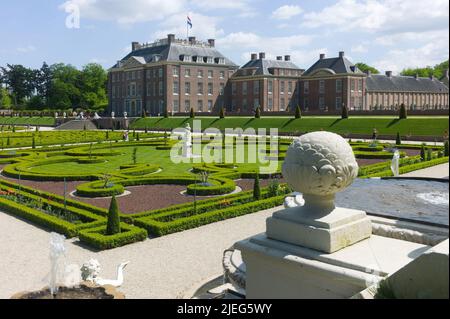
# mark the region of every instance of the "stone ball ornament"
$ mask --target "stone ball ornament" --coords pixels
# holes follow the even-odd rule
[[[295,140],[288,149],[282,168],[282,172],[288,183],[295,191],[302,193],[307,201],[307,197],[330,197],[334,198],[335,193],[343,190],[352,184],[357,177],[359,168],[352,149],[348,142],[343,138],[337,134],[321,131],[306,134]]]

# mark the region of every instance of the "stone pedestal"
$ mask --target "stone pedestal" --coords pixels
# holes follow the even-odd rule
[[[290,208],[274,213],[272,217],[267,219],[267,236],[272,239],[317,250],[322,252],[331,253],[365,239],[370,237],[372,230],[371,223],[365,212],[357,210],[341,208],[335,208],[331,212],[324,215],[310,210],[306,207],[298,207],[294,208]]]
[[[246,299],[334,299],[349,298],[370,286],[375,282],[395,272],[429,249],[429,246],[374,235],[367,239],[331,254],[325,254],[319,251],[270,239],[265,234],[261,234],[236,243],[235,248],[240,250],[246,266]]]

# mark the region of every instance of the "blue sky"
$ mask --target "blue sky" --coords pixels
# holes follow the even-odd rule
[[[52,0],[40,1],[18,0],[0,0],[0,66],[9,63],[38,67],[45,61],[50,64],[60,62],[72,64],[79,67],[90,62],[97,62],[108,68],[126,54],[132,41],[147,42],[164,37],[169,33],[176,33],[179,38],[186,38],[186,17],[189,12],[194,25],[190,33],[200,39],[215,38],[219,50],[238,64],[245,64],[252,52],[266,52],[268,57],[291,54],[294,62],[302,68],[308,68],[322,52],[334,57],[341,50],[354,62],[367,62],[383,71],[390,70],[397,72],[406,67],[433,65],[448,59],[449,51],[449,0],[307,0],[278,1],[262,0],[227,0],[223,1],[205,0]],[[66,21],[73,11],[73,7],[80,11],[80,28],[67,28]]]

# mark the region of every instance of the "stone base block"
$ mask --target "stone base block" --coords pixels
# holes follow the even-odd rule
[[[267,219],[266,233],[268,238],[328,253],[332,253],[370,237],[372,232],[371,222],[364,211],[342,208],[336,208],[329,214],[322,216],[307,212],[303,206],[299,208],[290,208],[277,212],[271,217]]]

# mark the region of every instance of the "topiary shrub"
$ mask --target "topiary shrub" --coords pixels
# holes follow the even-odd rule
[[[402,103],[400,107],[399,114],[399,119],[407,119],[407,110],[405,104]]]
[[[259,175],[260,174],[256,173],[254,181],[253,196],[253,197],[255,200],[259,200],[261,199],[261,195],[260,182]]]
[[[261,110],[260,106],[258,106],[255,111],[255,118],[259,119],[261,116]]]
[[[426,153],[425,144],[422,144],[420,153],[420,157],[422,161],[425,161],[426,157]]]
[[[447,156],[445,157],[449,156],[449,142],[447,139],[444,143],[444,156]]]
[[[301,109],[299,105],[297,105],[295,113],[295,117],[296,119],[300,119],[302,115],[301,114]]]
[[[399,132],[397,132],[396,143],[396,145],[401,145],[402,144],[401,137]]]
[[[117,197],[113,196],[111,202],[109,209],[107,223],[106,234],[109,235],[113,235],[117,234],[121,232],[120,223],[120,219],[119,214],[120,214],[116,198]]]
[[[195,112],[193,108],[191,108],[190,111],[190,118],[195,118]]]
[[[220,114],[219,115],[220,119],[224,119],[225,117],[225,109],[222,107],[220,110]]]
[[[346,105],[343,105],[342,109],[342,113],[341,118],[343,119],[347,119],[349,118],[348,109]]]

